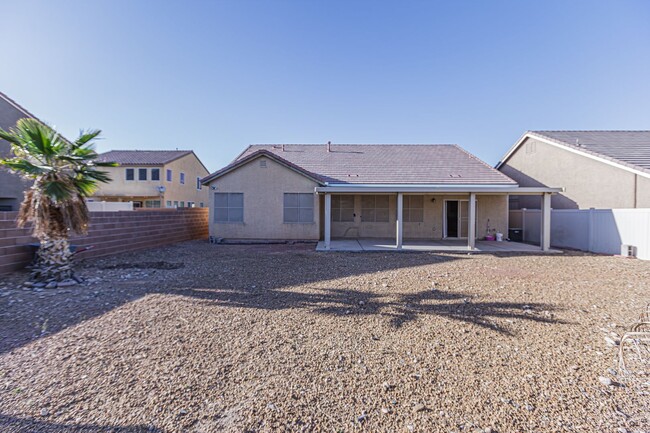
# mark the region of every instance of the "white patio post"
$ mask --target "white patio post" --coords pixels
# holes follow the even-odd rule
[[[397,210],[396,233],[396,249],[402,249],[403,237],[403,193],[397,193]]]
[[[325,221],[324,234],[324,244],[326,250],[330,250],[331,236],[331,194],[326,192],[325,197],[325,204],[324,217]]]
[[[469,199],[468,210],[468,250],[474,250],[475,246],[476,234],[476,193],[470,193]]]
[[[542,251],[547,251],[550,249],[551,231],[551,193],[544,193],[542,200],[542,207],[541,246]]]

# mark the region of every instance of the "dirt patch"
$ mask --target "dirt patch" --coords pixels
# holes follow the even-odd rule
[[[648,387],[627,381],[616,367],[616,350],[604,338],[620,335],[646,305],[650,291],[650,262],[579,254],[544,256],[449,255],[426,253],[400,254],[361,254],[317,253],[303,245],[231,246],[189,242],[168,247],[81,262],[80,273],[88,282],[65,290],[31,292],[14,288],[21,275],[10,276],[0,287],[0,431],[21,432],[170,432],[373,431],[466,432],[648,431]],[[124,266],[153,263],[184,264],[178,268]],[[603,384],[602,376],[622,386]]]

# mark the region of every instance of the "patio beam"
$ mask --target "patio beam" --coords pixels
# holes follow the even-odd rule
[[[403,237],[403,193],[397,193],[397,210],[396,233],[396,249],[402,249]]]
[[[468,250],[475,250],[476,232],[476,193],[469,193],[468,214]]]
[[[325,204],[324,215],[325,222],[324,231],[324,245],[326,250],[330,250],[331,238],[331,194],[327,193],[326,192],[324,200]]]
[[[546,193],[542,195],[542,218],[541,225],[541,247],[542,251],[546,251],[550,250],[551,232],[551,194]]]

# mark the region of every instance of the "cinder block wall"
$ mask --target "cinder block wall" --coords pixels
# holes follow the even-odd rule
[[[114,212],[92,212],[88,235],[71,239],[71,243],[80,246],[94,246],[94,248],[79,255],[79,259],[101,256],[170,244],[195,239],[208,239],[208,208],[188,208],[186,209],[162,209]],[[37,241],[30,236],[30,228],[18,229],[15,223],[17,212],[0,212],[0,274],[24,268],[31,260],[31,249],[27,244]]]

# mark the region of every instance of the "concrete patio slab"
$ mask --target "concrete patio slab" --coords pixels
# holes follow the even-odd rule
[[[394,239],[337,239],[330,242],[330,249],[326,250],[323,241],[319,241],[316,248],[317,251],[346,251],[350,252],[373,251],[413,251],[436,252],[470,252],[466,240],[414,241],[405,241],[401,250],[397,250]],[[477,241],[476,246],[471,252],[476,253],[514,253],[518,252],[523,253],[548,253],[553,254],[562,252],[554,249],[543,252],[539,246],[515,242]]]

